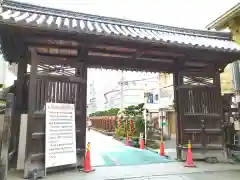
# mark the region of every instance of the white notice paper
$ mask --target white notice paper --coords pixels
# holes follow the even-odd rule
[[[45,168],[53,167],[57,166],[75,164],[77,160],[76,155],[76,142],[75,119],[75,109],[74,104],[52,103],[46,103],[46,113],[45,146]]]

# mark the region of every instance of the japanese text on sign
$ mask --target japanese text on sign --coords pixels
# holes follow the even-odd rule
[[[74,104],[52,103],[46,103],[46,127],[45,150],[45,166],[46,168],[76,163],[76,142],[75,119],[75,111]]]

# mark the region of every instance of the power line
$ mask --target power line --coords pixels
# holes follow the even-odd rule
[[[153,79],[158,78],[158,76],[151,77],[149,78],[145,78],[134,80],[127,80],[123,81],[123,73],[122,76],[119,82],[120,82],[115,88],[110,91],[109,91],[105,93],[104,92],[105,101],[106,99],[105,103],[109,102],[108,101],[108,99],[106,95],[110,93],[120,91],[121,95],[121,108],[122,106],[122,99],[124,98],[123,95],[124,90],[123,89],[125,83],[134,82],[143,81]],[[117,90],[117,89],[119,86],[120,83],[120,90]],[[117,96],[119,94],[116,94],[113,98]]]
[[[159,76],[155,76],[157,77],[146,78],[135,80],[122,81],[123,83],[134,82],[147,80],[154,79]],[[116,91],[119,86],[119,83],[116,87],[109,91],[103,94],[106,95],[109,93]],[[120,81],[121,83],[121,80]]]

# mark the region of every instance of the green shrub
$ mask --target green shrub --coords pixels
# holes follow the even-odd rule
[[[1,101],[0,99],[0,104],[2,105],[6,105],[6,101]]]
[[[125,136],[125,132],[123,128],[120,128],[119,131],[116,127],[115,132],[116,136],[119,137],[124,137]]]
[[[135,141],[139,141],[139,137],[135,137],[137,136],[131,138],[133,139],[131,140]]]
[[[135,137],[131,139],[133,142],[133,146],[137,148],[141,147],[140,146],[139,143],[139,139]]]
[[[145,122],[143,117],[136,117],[135,120],[136,132],[136,136],[139,136],[141,132],[144,132],[145,130]]]
[[[104,111],[98,111],[89,115],[90,117],[95,116],[117,116],[118,113],[120,109],[118,108],[111,108],[111,109]]]

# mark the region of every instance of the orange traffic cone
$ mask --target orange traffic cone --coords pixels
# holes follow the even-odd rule
[[[88,173],[93,171],[96,169],[93,169],[91,165],[90,150],[90,143],[88,142],[87,146],[87,150],[84,162],[84,166],[83,169],[80,170],[86,173]]]
[[[164,156],[165,155],[164,148],[164,143],[162,141],[160,144],[160,156]]]
[[[186,160],[185,167],[196,167],[195,163],[193,162],[192,155],[191,145],[191,141],[189,139],[188,144],[188,149],[187,156]]]
[[[139,143],[140,145],[140,149],[145,149],[144,145],[145,146],[144,144],[144,140],[142,138]]]

